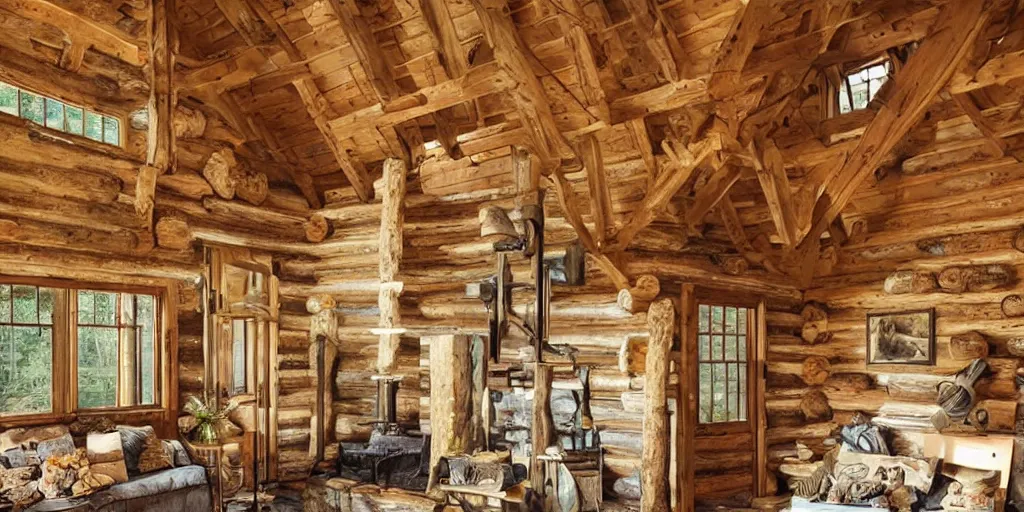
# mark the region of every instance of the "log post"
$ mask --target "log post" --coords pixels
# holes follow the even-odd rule
[[[141,218],[144,225],[147,230],[154,228],[153,223],[153,216],[156,186],[156,181],[160,171],[158,168],[148,165],[144,165],[139,169],[139,173],[136,182],[136,186],[134,204],[137,215]]]
[[[678,369],[677,416],[677,444],[676,448],[677,478],[677,505],[679,512],[693,512],[695,505],[694,497],[695,485],[695,436],[698,385],[697,381],[696,362],[698,358],[698,349],[696,341],[697,323],[697,302],[695,296],[695,288],[693,284],[682,284],[680,304],[681,360]]]
[[[156,221],[155,230],[156,243],[160,247],[177,250],[186,250],[190,247],[192,240],[191,230],[187,222],[183,219],[172,217],[162,217]]]
[[[438,462],[443,456],[466,454],[471,446],[471,415],[465,413],[471,409],[472,367],[470,348],[472,341],[468,335],[438,335],[422,337],[429,347],[430,373],[430,415],[431,437],[430,458],[431,476],[430,481],[434,482]]]
[[[530,475],[531,483],[534,490],[543,494],[544,490],[544,463],[536,458],[542,455],[546,449],[551,444],[554,430],[550,400],[553,377],[553,365],[542,363],[534,363],[533,399],[532,404],[531,458]],[[430,392],[433,396],[433,387]]]
[[[379,235],[379,265],[378,272],[381,285],[378,296],[378,305],[380,309],[379,340],[377,370],[380,375],[392,375],[397,367],[397,352],[400,344],[401,322],[399,307],[399,297],[403,289],[403,283],[396,280],[399,270],[403,252],[403,232],[404,221],[403,206],[406,190],[406,165],[402,159],[390,158],[383,165],[384,192],[381,210],[381,221]]]
[[[314,213],[308,218],[304,224],[304,229],[306,240],[312,243],[320,243],[333,233],[333,226],[329,220],[319,213]]]
[[[617,297],[617,303],[620,308],[627,312],[634,314],[646,310],[657,296],[660,292],[660,284],[657,278],[652,275],[642,275],[636,279],[636,285],[631,288],[619,290]]]
[[[335,310],[336,302],[330,295],[322,295],[309,298],[306,303],[307,312],[313,315],[310,320],[309,343],[309,360],[310,370],[316,381],[318,398],[311,415],[309,455],[315,460],[322,460],[325,455],[325,448],[330,431],[334,428],[332,394],[329,383],[332,378],[331,370],[338,352],[337,348],[340,341],[337,336],[338,316]]]
[[[647,322],[650,333],[648,352],[645,371],[645,392],[643,426],[644,440],[642,448],[641,491],[641,511],[648,512],[668,510],[669,504],[668,487],[668,451],[669,441],[667,417],[667,400],[666,387],[668,380],[668,365],[675,322],[675,312],[671,299],[663,299],[652,304],[648,312]]]

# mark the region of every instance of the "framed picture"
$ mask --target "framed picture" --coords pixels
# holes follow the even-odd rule
[[[868,313],[867,318],[867,364],[908,364],[931,365],[935,364],[935,316],[934,309],[912,311],[881,313]]]

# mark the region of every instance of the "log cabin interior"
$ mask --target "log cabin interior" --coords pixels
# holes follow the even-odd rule
[[[1024,348],[1024,207],[1024,53],[1022,0],[0,0],[0,510],[606,511],[779,510],[1024,510],[1024,410],[1018,412]]]

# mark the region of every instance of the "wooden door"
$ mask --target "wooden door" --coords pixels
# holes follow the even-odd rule
[[[695,350],[686,351],[691,366],[690,383],[696,397],[692,418],[694,435],[693,448],[693,474],[695,503],[699,508],[706,505],[747,506],[754,495],[757,469],[755,465],[756,455],[757,406],[755,381],[756,341],[756,313],[754,308],[733,304],[698,301],[690,342],[695,344]]]

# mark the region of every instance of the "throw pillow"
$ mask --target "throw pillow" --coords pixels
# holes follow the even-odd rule
[[[42,477],[39,481],[39,491],[48,499],[70,496],[72,492],[72,487],[77,480],[77,468],[73,466],[78,461],[75,455],[53,456],[42,463]]]
[[[192,464],[190,456],[180,441],[176,440],[163,440],[162,443],[165,451],[172,462],[173,467],[180,467],[187,466]]]
[[[10,429],[0,433],[0,452],[5,452],[13,448],[34,449],[40,442],[57,438],[69,433],[68,428],[63,425],[49,425],[51,426],[36,427],[27,429],[21,428]]]
[[[995,510],[995,496],[1000,484],[1000,472],[996,470],[984,470],[951,464],[942,464],[942,474],[954,480],[948,486],[946,494],[942,499],[941,504],[944,510],[960,512],[986,512]]]
[[[39,470],[38,466],[30,466],[11,469],[0,468],[0,502],[9,502],[18,510],[24,509],[41,500],[42,496],[37,490],[38,486]]]
[[[79,449],[76,454],[77,460],[75,466],[77,469],[77,478],[71,489],[73,497],[79,497],[91,494],[97,491],[113,485],[115,482],[111,476],[93,471],[93,467],[90,463],[86,450]]]
[[[128,482],[128,476],[122,444],[121,436],[117,431],[110,433],[89,433],[87,439],[87,454],[92,473],[105,475],[111,478],[113,482],[119,483]]]
[[[120,434],[125,461],[129,474],[146,473],[172,467],[171,460],[165,452],[162,445],[151,426],[140,427],[122,426],[117,427]]]
[[[76,448],[72,437],[69,432],[59,437],[39,442],[36,451],[37,455],[42,462],[54,456],[59,457],[75,453]]]

